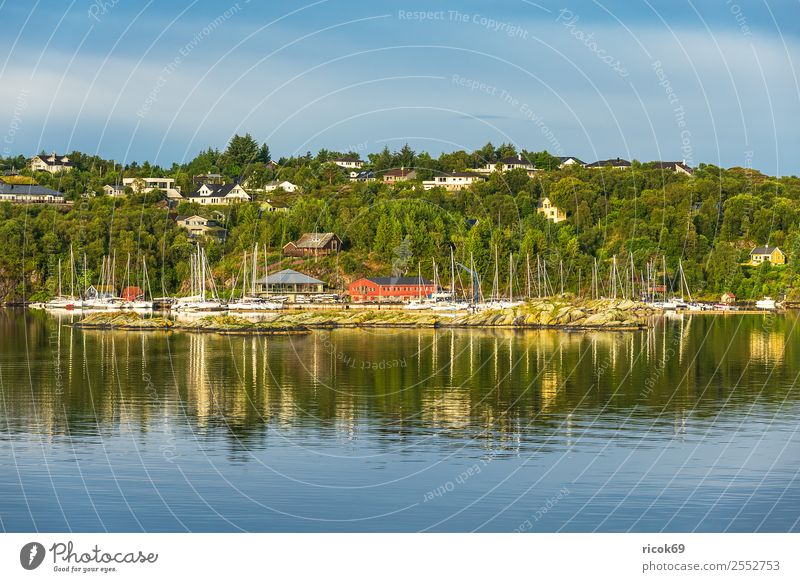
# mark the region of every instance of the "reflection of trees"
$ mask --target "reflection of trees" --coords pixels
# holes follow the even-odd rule
[[[222,432],[249,447],[267,436],[267,430],[329,430],[337,438],[356,439],[366,428],[390,440],[431,432],[444,438],[471,436],[490,447],[514,447],[517,441],[570,430],[603,415],[655,418],[666,412],[671,420],[718,413],[732,389],[738,391],[734,406],[753,401],[762,390],[777,403],[785,397],[798,370],[791,341],[783,353],[793,316],[772,319],[768,328],[760,317],[704,317],[666,322],[640,333],[598,332],[439,330],[370,331],[358,330],[322,331],[299,337],[229,336],[190,333],[79,331],[46,317],[2,314],[0,332],[15,343],[4,341],[0,373],[9,428],[47,434],[102,434],[122,430],[147,432],[165,423],[203,435]],[[763,377],[777,364],[770,382],[764,387]]]

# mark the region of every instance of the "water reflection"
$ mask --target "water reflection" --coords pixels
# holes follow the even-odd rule
[[[617,415],[623,424],[670,418],[676,433],[684,429],[686,415],[712,416],[723,408],[752,402],[779,402],[797,397],[790,385],[779,381],[759,384],[760,377],[793,378],[798,366],[792,337],[796,316],[772,319],[765,330],[763,317],[701,317],[664,321],[642,333],[596,332],[441,330],[366,331],[360,330],[318,331],[306,336],[276,337],[154,332],[82,331],[70,327],[71,316],[54,317],[5,313],[2,318],[2,369],[5,415],[12,430],[56,434],[97,433],[123,426],[146,430],[152,422],[186,422],[202,434],[210,430],[226,431],[239,438],[273,428],[304,426],[328,427],[355,436],[360,419],[379,421],[387,432],[399,436],[413,429],[455,434],[467,431],[475,438],[524,443],[556,429],[570,435],[578,419]]]
[[[649,330],[633,333],[594,332],[441,330],[321,331],[296,338],[153,332],[83,331],[69,326],[73,317],[6,311],[0,312],[0,465],[9,477],[0,481],[0,525],[13,531],[236,531],[365,531],[472,530],[513,531],[564,488],[570,491],[536,526],[538,531],[758,530],[789,531],[797,528],[798,417],[796,316],[699,316],[662,320]],[[444,497],[430,495],[448,483],[453,487]],[[468,479],[459,481],[466,469],[477,466]]]

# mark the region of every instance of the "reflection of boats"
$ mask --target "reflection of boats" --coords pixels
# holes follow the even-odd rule
[[[763,299],[756,301],[755,305],[757,309],[768,310],[772,310],[776,309],[776,301],[766,295]]]

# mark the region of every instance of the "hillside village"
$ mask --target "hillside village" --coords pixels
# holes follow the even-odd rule
[[[189,257],[198,247],[206,250],[216,278],[224,288],[234,283],[244,255],[258,244],[265,256],[263,270],[325,294],[349,294],[353,300],[377,293],[382,299],[407,300],[426,292],[432,281],[449,282],[454,264],[473,264],[485,289],[513,286],[510,294],[522,294],[532,275],[531,260],[559,291],[587,294],[591,278],[607,281],[613,264],[631,265],[630,271],[675,282],[679,267],[695,294],[718,299],[723,292],[745,299],[770,294],[794,300],[800,295],[800,277],[792,258],[799,249],[800,181],[796,177],[772,178],[748,168],[689,167],[684,161],[636,161],[616,157],[587,163],[576,157],[520,150],[509,144],[431,156],[404,146],[396,151],[385,150],[362,157],[355,152],[321,152],[276,160],[249,135],[236,135],[223,152],[208,149],[189,162],[166,169],[146,163],[121,164],[76,152],[0,159],[0,235],[29,249],[25,257],[11,251],[0,262],[0,298],[6,301],[54,296],[58,282],[58,261],[65,265],[71,253],[79,258],[70,275],[85,282],[98,279],[102,258],[116,255],[115,280],[132,276],[122,257],[139,266],[143,257],[161,295],[187,291]]]

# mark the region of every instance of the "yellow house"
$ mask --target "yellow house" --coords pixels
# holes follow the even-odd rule
[[[786,263],[786,255],[777,247],[764,246],[754,248],[750,253],[750,265],[759,265],[764,262],[769,262],[775,265],[782,265]]]
[[[537,207],[537,212],[543,214],[546,218],[554,223],[558,223],[567,219],[565,212],[553,205],[548,197],[546,197],[540,201]]]

